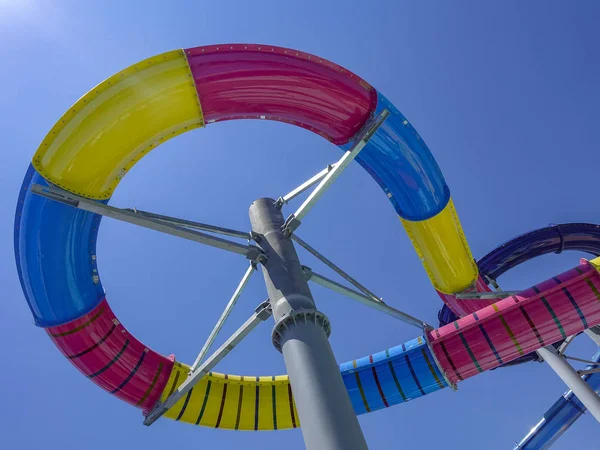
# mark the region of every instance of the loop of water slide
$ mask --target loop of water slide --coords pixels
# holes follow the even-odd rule
[[[436,290],[457,313],[466,317],[393,348],[339,366],[356,414],[373,411],[425,395],[512,360],[524,354],[600,323],[600,278],[597,261],[584,261],[573,269],[513,296],[477,310],[482,303],[457,300],[453,294],[467,290],[485,289],[470,252],[445,181],[429,149],[410,123],[384,96],[352,72],[317,56],[273,46],[230,44],[173,51],[144,60],[105,80],[77,101],[51,129],[34,156],[20,192],[15,219],[15,252],[20,281],[37,326],[43,327],[63,354],[89,379],[113,395],[146,411],[183,382],[190,367],[152,351],[127,332],[108,305],[98,272],[95,247],[101,217],[31,194],[32,184],[55,185],[72,193],[106,203],[122,178],[144,155],[165,141],[188,130],[231,119],[262,119],[286,122],[316,132],[344,150],[352,146],[355,138],[372,117],[385,109],[392,113],[356,159],[382,188],[398,214]],[[198,425],[245,430],[273,430],[300,426],[287,376],[254,377],[210,373],[168,412],[166,417]]]

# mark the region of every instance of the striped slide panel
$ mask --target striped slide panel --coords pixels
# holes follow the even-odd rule
[[[47,328],[46,332],[65,357],[89,379],[103,389],[128,403],[145,410],[151,408],[158,399],[166,384],[173,366],[173,361],[149,349],[128,333],[116,318],[105,299],[97,307],[80,318],[65,324]]]
[[[430,332],[432,347],[441,366],[448,376],[451,382],[457,382],[510,361],[528,353],[577,333],[600,322],[600,276],[592,264],[585,262],[562,274],[545,281],[519,294],[500,301],[436,330]]]
[[[175,420],[209,427],[239,430],[270,430],[296,428],[300,425],[288,376],[241,376],[211,372],[202,379],[192,390],[164,415]],[[341,374],[356,413],[360,414],[384,408],[413,399],[444,388],[447,384],[426,343],[423,335],[399,346],[340,365]],[[189,367],[177,361],[161,396],[162,401],[166,400],[188,376]]]
[[[444,388],[447,384],[434,359],[423,337],[419,337],[403,344],[381,352],[349,362],[341,364],[340,370],[356,414],[362,414],[405,402]]]
[[[178,421],[215,428],[239,430],[274,430],[300,427],[289,382],[288,376],[265,376],[261,377],[232,375],[210,372],[194,386],[192,390],[169,410],[164,416]],[[177,361],[160,399],[165,401],[187,377],[190,367]]]

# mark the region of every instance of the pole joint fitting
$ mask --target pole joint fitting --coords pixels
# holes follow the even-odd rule
[[[331,332],[331,325],[329,320],[325,314],[317,310],[296,310],[298,311],[293,311],[281,317],[276,323],[273,328],[272,335],[272,342],[275,348],[280,352],[282,351],[282,343],[285,333],[294,327],[301,325],[316,325],[322,328],[329,339]]]

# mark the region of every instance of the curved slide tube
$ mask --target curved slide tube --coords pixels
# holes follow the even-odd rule
[[[356,75],[320,57],[277,47],[238,44],[202,47],[166,53],[138,63],[99,84],[70,108],[43,140],[26,175],[18,202],[15,223],[15,251],[21,284],[37,325],[44,327],[64,355],[91,380],[110,393],[145,410],[184,381],[187,366],[151,351],[127,332],[108,307],[96,265],[95,243],[100,217],[32,195],[31,184],[53,184],[78,195],[106,203],[123,177],[147,152],[180,133],[218,121],[249,118],[283,121],[311,130],[346,150],[370,119],[385,108],[392,113],[356,159],[381,186],[397,212],[437,291],[447,295],[474,288],[481,280],[462,231],[447,185],[429,149],[404,116],[381,94]],[[340,366],[355,411],[360,414],[419,397],[509,361],[535,349],[600,322],[599,275],[594,266],[585,263],[571,271],[443,327],[400,346]],[[299,426],[287,377],[245,377],[211,373],[167,414],[172,419],[215,427],[245,429],[278,429]]]
[[[553,224],[524,234],[514,238],[496,248],[480,259],[477,264],[482,275],[490,280],[494,280],[508,271],[525,262],[542,255],[552,253],[559,254],[567,250],[585,252],[595,256],[600,256],[600,225],[585,223],[567,223],[565,224]]]

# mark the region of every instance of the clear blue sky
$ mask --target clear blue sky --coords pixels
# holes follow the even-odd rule
[[[146,57],[176,48],[227,42],[257,42],[292,47],[328,58],[358,73],[385,94],[408,117],[431,148],[446,177],[474,255],[478,257],[512,236],[552,222],[581,221],[600,223],[596,189],[600,156],[598,141],[600,6],[599,2],[355,1],[252,2],[64,1],[0,0],[0,128],[1,132],[0,221],[0,348],[3,358],[0,368],[0,447],[115,449],[128,448],[303,449],[300,430],[270,433],[241,433],[193,427],[166,420],[144,428],[140,412],[98,389],[63,359],[42,330],[35,328],[18,282],[12,248],[14,207],[25,170],[40,141],[66,108],[94,85],[119,70]],[[306,131],[276,123],[237,121],[196,130],[167,143],[138,163],[118,189],[112,203],[248,230],[247,206],[257,197],[281,195],[341,155],[338,149]],[[100,230],[98,253],[100,273],[111,305],[126,327],[148,346],[191,362],[246,267],[241,258],[105,219]],[[549,368],[539,363],[482,374],[461,384],[457,393],[448,389],[411,402],[359,418],[371,449],[510,449],[565,389]],[[390,204],[372,179],[357,166],[351,167],[305,221],[301,235],[392,304],[435,324],[439,302]],[[416,336],[415,330],[322,289],[313,290],[318,304],[333,322],[332,345],[340,362],[394,346]],[[264,325],[221,364],[221,371],[245,374],[283,373],[283,360],[270,344],[270,325]],[[532,261],[500,280],[509,289],[528,286],[576,264],[580,255],[566,254]],[[557,443],[556,449],[597,448],[598,424],[586,415]],[[231,332],[266,295],[262,279],[255,276],[223,332]],[[573,350],[583,357],[592,356],[593,346],[582,337]],[[316,268],[318,264],[302,253],[303,262]]]

